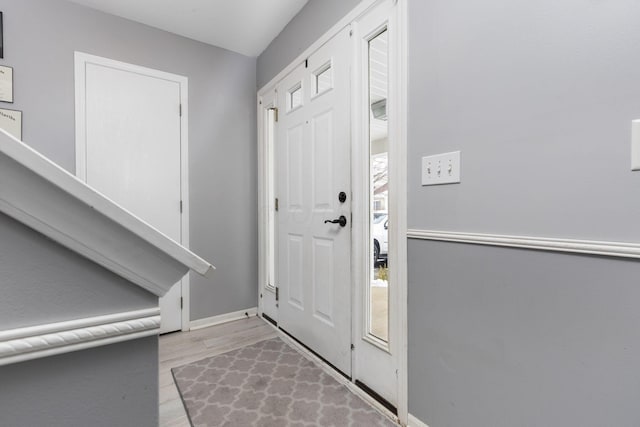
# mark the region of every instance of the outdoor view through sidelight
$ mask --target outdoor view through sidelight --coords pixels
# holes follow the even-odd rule
[[[369,75],[369,98],[370,112],[369,116],[370,160],[370,234],[372,267],[369,291],[369,319],[368,332],[380,340],[388,342],[389,318],[389,266],[387,257],[388,253],[388,226],[389,222],[388,211],[388,151],[389,145],[387,115],[388,77],[388,32],[385,30],[369,41],[368,57]]]

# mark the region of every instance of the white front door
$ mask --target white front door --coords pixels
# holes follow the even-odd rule
[[[86,60],[84,67],[84,107],[79,116],[80,124],[84,131],[84,145],[78,148],[84,151],[77,162],[77,174],[91,186],[177,242],[182,242],[181,209],[181,86],[179,82],[155,76],[138,67],[113,62],[106,64]],[[161,314],[161,333],[182,329],[181,288],[179,282],[160,300]]]
[[[346,375],[351,376],[351,182],[349,29],[344,29],[278,84],[278,116],[276,146],[276,193],[279,203],[277,214],[277,282],[279,286],[279,327],[318,354]]]

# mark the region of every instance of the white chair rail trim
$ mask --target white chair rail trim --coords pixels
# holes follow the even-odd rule
[[[0,331],[0,366],[96,347],[158,334],[160,326],[160,308],[147,309],[79,319],[61,322]]]
[[[408,229],[407,237],[413,239],[454,242],[496,246],[521,248],[568,253],[589,254],[612,257],[640,259],[640,244],[623,242],[596,241],[539,237],[485,234],[414,229]]]

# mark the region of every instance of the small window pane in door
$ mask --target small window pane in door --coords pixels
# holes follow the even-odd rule
[[[289,111],[290,111],[302,105],[303,96],[302,85],[299,83],[291,89],[290,88],[289,95]]]
[[[324,66],[316,73],[315,77],[316,81],[315,87],[316,89],[315,94],[320,94],[332,88],[332,82],[331,63],[329,63]]]

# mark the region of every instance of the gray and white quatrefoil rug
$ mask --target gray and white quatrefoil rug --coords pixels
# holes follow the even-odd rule
[[[354,394],[315,364],[306,358],[279,338],[273,338],[236,350],[171,369],[192,425],[199,427],[223,426],[228,427],[318,427],[356,427],[395,426],[392,422]]]

